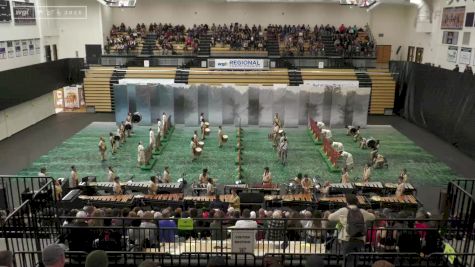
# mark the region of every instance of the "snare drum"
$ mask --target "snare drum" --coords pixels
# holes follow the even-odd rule
[[[198,143],[198,147],[201,148],[203,148],[205,144],[203,141],[199,141]]]
[[[222,138],[223,143],[226,143],[228,139],[228,135],[223,135]]]
[[[202,148],[198,147],[199,148],[195,148],[195,155],[200,156],[202,152]]]
[[[205,135],[209,135],[211,131],[210,128],[206,128],[205,131]]]

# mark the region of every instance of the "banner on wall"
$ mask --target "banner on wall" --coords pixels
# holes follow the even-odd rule
[[[442,43],[445,44],[457,45],[458,43],[458,37],[459,33],[458,32],[450,31],[444,31],[443,34],[443,38]]]
[[[11,22],[11,13],[10,4],[9,0],[0,0],[0,23],[3,22]]]
[[[465,6],[460,6],[462,7],[448,7],[443,9],[441,24],[441,29],[463,29],[464,24],[465,12]]]
[[[265,59],[209,59],[208,62],[209,69],[235,70],[260,70],[269,69],[269,60]]]
[[[66,86],[68,87],[63,87],[64,103],[64,107],[66,108],[73,109],[80,108],[80,103],[79,90],[78,86]]]
[[[457,58],[458,48],[457,46],[449,46],[448,48],[447,61],[450,62],[456,63],[457,62]]]
[[[15,25],[36,25],[36,19],[35,8],[34,3],[16,2],[15,0],[13,3],[13,13]]]
[[[5,59],[7,58],[6,51],[6,42],[0,42],[0,59]]]
[[[472,48],[468,48],[462,47],[459,56],[459,63],[462,64],[470,64],[471,60],[471,58]]]

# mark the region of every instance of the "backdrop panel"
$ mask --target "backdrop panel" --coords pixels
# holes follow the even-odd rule
[[[157,118],[162,118],[163,112],[165,112],[172,115],[171,118],[171,123],[174,125],[176,117],[174,105],[175,103],[174,95],[175,91],[173,87],[168,86],[158,85],[156,90],[153,91],[156,91],[151,93],[154,94],[158,94],[158,100],[160,101],[156,102],[152,102],[152,106],[153,106],[152,110],[156,115],[155,120],[155,122]],[[158,105],[154,104],[158,103]]]
[[[204,117],[211,121],[209,110],[209,91],[214,87],[205,84],[203,85],[198,85],[198,114],[204,113]],[[199,116],[197,120],[198,126],[199,124]],[[214,125],[217,122],[213,122]]]
[[[297,127],[299,124],[299,91],[300,91],[298,86],[290,86],[285,90],[284,109],[284,113],[282,116],[285,123],[284,126],[288,128],[289,127]],[[303,124],[304,125],[306,124],[306,120]]]
[[[151,125],[151,107],[150,103],[151,91],[151,86],[153,85],[139,85],[137,86],[136,87],[136,110],[141,113],[142,117],[142,124],[147,125]]]
[[[209,121],[213,126],[222,125],[223,123],[223,96],[225,93],[229,93],[229,91],[227,92],[215,86],[211,86],[208,90],[208,114]]]
[[[274,91],[274,87],[264,86],[262,87],[257,87],[257,90],[259,90],[259,103],[258,107],[259,113],[259,119],[258,124],[262,126],[272,126],[273,111],[274,97],[273,99]]]
[[[198,123],[199,119],[199,110],[198,106],[199,102],[198,95],[198,87],[200,86],[191,86],[184,89],[184,120],[185,126],[191,126],[195,127],[199,125]]]
[[[119,122],[125,121],[128,111],[129,113],[128,102],[128,96],[127,85],[115,85],[114,88],[114,92],[115,112],[116,122],[121,123]]]
[[[246,126],[250,124],[251,116],[252,115],[256,126],[258,123],[258,113],[253,114],[250,112],[251,106],[250,107],[251,99],[251,92],[249,87],[245,86],[237,86],[233,89],[234,93],[234,101],[233,99],[234,106],[233,115],[235,119],[235,125],[237,126],[241,125],[242,126]],[[254,92],[253,99],[258,107],[259,100],[258,91],[256,90]]]

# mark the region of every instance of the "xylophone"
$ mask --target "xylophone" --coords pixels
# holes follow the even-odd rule
[[[396,183],[385,183],[384,186],[387,191],[394,193],[396,191],[398,184]],[[408,183],[405,183],[405,192],[413,194],[412,193],[418,190],[412,185]]]
[[[348,206],[347,205],[347,204],[345,196],[330,196],[326,197],[320,197],[318,200],[319,209],[325,210],[326,209],[334,209],[344,207]],[[357,196],[358,202],[358,207],[362,208],[367,207],[368,207],[368,202],[367,202],[365,197],[363,196]]]
[[[215,196],[186,196],[183,198],[184,202],[191,202],[198,203],[196,202],[203,203],[208,203],[212,202],[215,198]],[[231,202],[232,195],[230,194],[226,194],[228,195],[220,195],[220,200],[224,202],[229,203]]]
[[[313,202],[313,195],[311,194],[292,194],[288,195],[268,195],[264,196],[264,199],[267,201],[282,201],[286,202],[287,201],[306,202]]]
[[[296,210],[302,210],[311,207],[315,206],[316,203],[314,201],[313,194],[307,194],[300,194],[278,195],[268,195],[264,196],[265,203],[267,208],[280,207],[291,207]]]
[[[355,190],[354,186],[350,183],[345,184],[341,183],[334,183],[330,184],[330,194],[338,194],[353,193]]]
[[[358,182],[354,183],[354,185],[356,188],[360,190],[364,193],[372,192],[376,193],[380,193],[382,192],[384,188],[382,183],[380,182],[366,182],[368,183],[362,182]]]
[[[183,193],[177,193],[173,194],[168,194],[148,195],[150,194],[142,195],[136,195],[133,200],[144,202],[142,203],[147,204],[153,206],[181,206],[183,198]]]
[[[79,198],[80,199],[88,204],[92,204],[96,206],[117,207],[123,207],[130,206],[133,202],[134,195],[119,195],[97,196],[90,196],[80,195]]]
[[[370,197],[370,201],[371,203],[374,208],[384,208],[386,207],[399,210],[404,209],[411,208],[416,209],[419,207],[419,203],[417,199],[412,195],[404,195],[400,197],[392,196],[383,197],[377,196]]]

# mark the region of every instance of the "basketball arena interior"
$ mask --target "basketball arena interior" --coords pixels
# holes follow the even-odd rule
[[[470,0],[0,0],[0,267],[42,267],[273,266],[356,266],[475,267],[475,80],[472,68],[475,62],[475,2]]]

